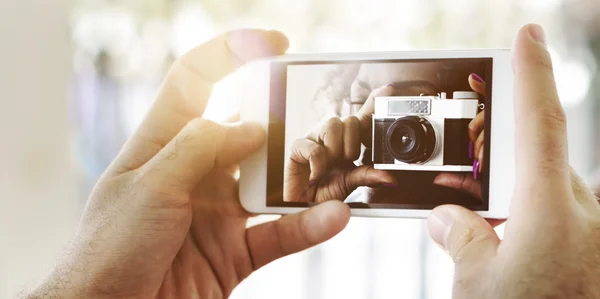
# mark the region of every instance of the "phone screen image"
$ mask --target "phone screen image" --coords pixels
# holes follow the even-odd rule
[[[457,204],[474,210],[487,211],[489,206],[489,173],[492,95],[492,58],[450,58],[446,59],[415,59],[405,60],[273,62],[270,67],[268,149],[267,174],[267,207],[305,207],[331,200],[342,200],[353,208],[402,209],[430,209],[443,204]]]

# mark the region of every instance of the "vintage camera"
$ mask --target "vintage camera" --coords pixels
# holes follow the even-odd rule
[[[479,106],[478,95],[474,92],[458,91],[453,93],[452,99],[447,99],[445,92],[436,96],[404,96],[376,97],[373,117],[372,158],[375,169],[401,170],[438,171],[472,171],[473,159],[469,157],[469,147],[468,125],[478,112]]]

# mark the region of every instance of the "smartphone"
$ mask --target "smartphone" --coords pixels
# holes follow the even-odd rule
[[[261,149],[240,165],[240,199],[244,208],[252,213],[269,214],[295,213],[328,200],[337,200],[347,202],[354,216],[425,218],[435,206],[447,204],[461,205],[488,218],[507,219],[514,183],[514,140],[513,83],[509,49],[486,49],[482,50],[442,50],[363,53],[289,54],[253,63],[245,68],[241,120],[261,123],[267,133],[267,141]],[[475,124],[476,130],[470,131],[469,124]]]

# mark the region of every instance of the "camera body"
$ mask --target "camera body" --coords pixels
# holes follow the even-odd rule
[[[372,125],[372,159],[375,169],[425,171],[472,171],[474,159],[469,157],[469,147],[468,125],[478,112],[479,102],[477,92],[458,91],[453,93],[452,99],[447,99],[445,92],[435,96],[398,96],[376,97]]]

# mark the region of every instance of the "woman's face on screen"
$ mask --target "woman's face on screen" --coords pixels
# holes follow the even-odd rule
[[[441,64],[436,62],[422,62],[416,63],[413,62],[409,63],[370,63],[361,65],[359,72],[352,84],[350,93],[351,113],[356,113],[367,99],[370,93],[375,89],[390,84],[394,85],[397,96],[417,96],[421,94],[435,95],[439,92],[442,81],[441,70]]]

